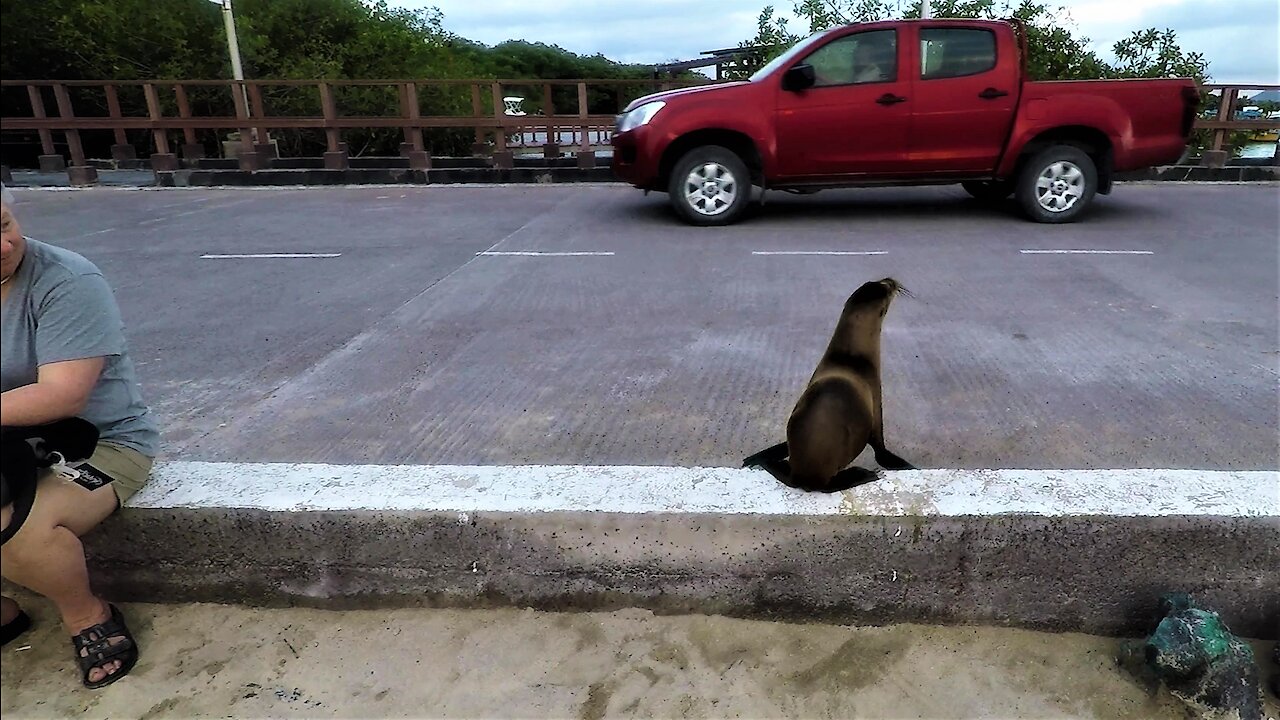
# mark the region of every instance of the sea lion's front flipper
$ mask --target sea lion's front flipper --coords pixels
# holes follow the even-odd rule
[[[743,463],[743,467],[765,467],[767,463],[774,462],[785,459],[788,455],[787,443],[783,442],[765,449],[744,459]]]

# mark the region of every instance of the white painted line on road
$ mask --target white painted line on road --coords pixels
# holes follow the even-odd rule
[[[1153,255],[1154,251],[1136,250],[1100,250],[1078,249],[1022,249],[1019,253],[1029,255],[1052,254],[1087,254],[1110,255]]]
[[[206,254],[199,257],[202,259],[296,259],[319,258],[336,258],[341,256],[341,253],[257,253],[255,254]]]
[[[808,493],[783,486],[762,470],[706,467],[574,466],[351,465],[268,463],[220,463],[179,461],[157,463],[150,482],[127,503],[136,508],[248,508],[272,511],[377,511],[695,513],[825,515],[945,516],[1020,514],[1043,516],[1280,516],[1278,471],[1209,471],[1166,469],[1096,470],[917,470],[886,473],[882,480],[838,494]]]
[[[526,256],[549,257],[592,256],[615,256],[614,252],[581,251],[567,252],[538,251],[484,251],[476,253],[477,256]]]
[[[752,251],[752,255],[770,256],[785,255],[833,255],[868,256],[887,255],[888,251]]]

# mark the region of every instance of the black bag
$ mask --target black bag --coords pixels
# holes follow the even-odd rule
[[[61,463],[78,463],[87,460],[95,450],[99,435],[97,428],[92,423],[80,418],[69,418],[38,426],[0,427],[0,505],[9,505],[17,498],[30,496],[40,471]]]

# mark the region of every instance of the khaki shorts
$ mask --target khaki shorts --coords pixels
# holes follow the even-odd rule
[[[107,442],[100,442],[87,462],[113,479],[112,485],[121,506],[133,495],[145,485],[149,478],[153,460],[135,449]]]

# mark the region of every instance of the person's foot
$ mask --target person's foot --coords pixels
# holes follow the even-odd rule
[[[64,617],[64,623],[72,635],[79,655],[78,661],[85,670],[84,677],[87,686],[97,685],[112,676],[121,673],[125,660],[112,658],[117,647],[125,643],[133,643],[121,621],[118,628],[110,624],[114,617],[111,606],[99,598],[95,598],[98,607],[96,611],[86,616],[72,618]],[[101,662],[92,664],[85,668],[91,653],[107,658]],[[98,644],[105,640],[108,644],[99,649]],[[107,633],[102,633],[99,626],[105,626]]]

